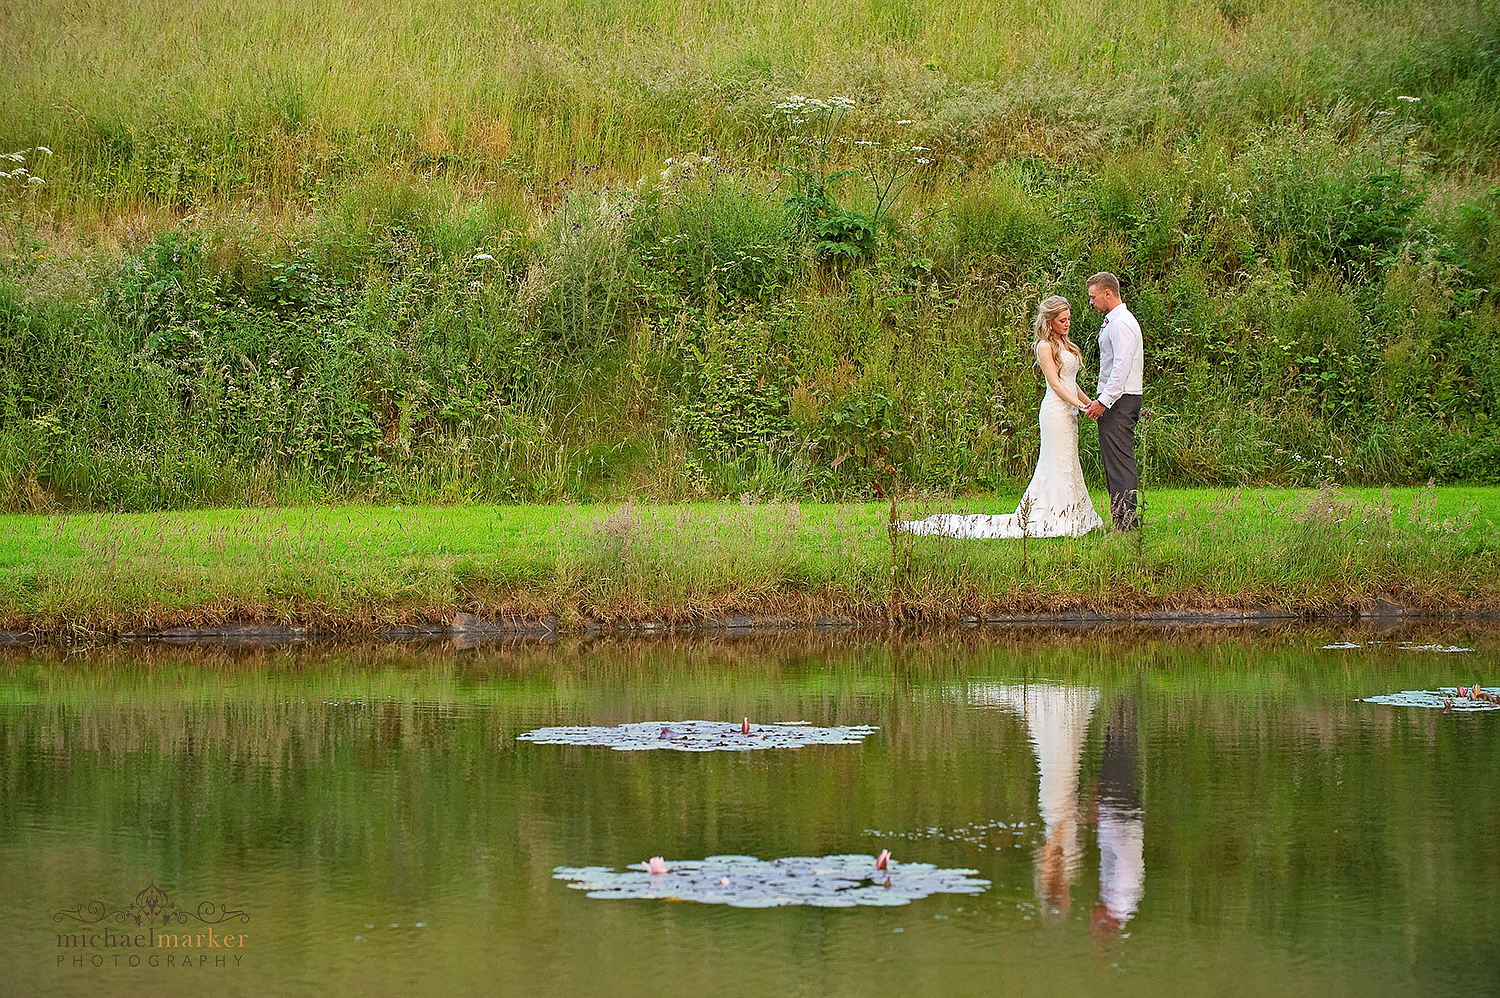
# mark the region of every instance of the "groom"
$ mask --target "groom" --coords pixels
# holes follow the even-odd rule
[[[1090,304],[1105,315],[1099,338],[1099,375],[1096,399],[1085,412],[1098,423],[1101,455],[1104,467],[1112,517],[1116,530],[1127,531],[1137,529],[1138,472],[1134,453],[1134,429],[1141,414],[1143,383],[1143,340],[1140,325],[1121,299],[1119,280],[1113,273],[1101,272],[1087,279],[1086,286]]]

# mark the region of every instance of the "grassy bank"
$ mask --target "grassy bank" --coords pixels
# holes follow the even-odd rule
[[[0,88],[0,210],[0,510],[41,512],[347,503],[687,502],[728,498],[820,502],[978,494],[1023,483],[1035,460],[1037,385],[1025,329],[1038,298],[1060,290],[1082,305],[1082,278],[1101,268],[1119,273],[1147,336],[1150,424],[1141,444],[1148,486],[1495,482],[1500,441],[1500,16],[1488,1],[1298,5],[1278,0],[1155,1],[1102,12],[1094,2],[778,3],[747,6],[618,3],[327,5],[294,21],[267,0],[201,4],[168,17],[151,4],[43,2],[0,17],[0,44],[12,55]],[[1091,361],[1097,318],[1077,309],[1075,327]],[[1097,482],[1096,438],[1084,428],[1085,471]]]
[[[1416,609],[1500,609],[1500,489],[1430,489],[1377,491],[1181,490],[1151,493],[1147,528],[1138,534],[1030,541],[956,541],[889,533],[890,504],[796,505],[344,507],[54,516],[10,515],[0,520],[0,624],[9,629],[122,631],[254,621],[368,632],[400,625],[444,626],[459,612],[508,622],[555,617],[565,630],[598,622],[657,621],[684,624],[740,614],[806,623],[826,617],[876,621],[955,620],[970,616],[1090,611],[1126,614],[1171,609],[1273,609],[1306,614],[1343,614],[1388,600]],[[922,516],[928,508],[897,506],[898,516]]]

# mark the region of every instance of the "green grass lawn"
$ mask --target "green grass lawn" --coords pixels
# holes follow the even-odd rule
[[[555,617],[566,627],[593,621],[660,620],[683,622],[740,613],[808,622],[822,617],[939,620],[969,616],[1089,611],[1126,614],[1171,609],[1271,608],[1302,613],[1343,613],[1384,599],[1420,609],[1495,609],[1500,602],[1500,488],[1442,488],[1385,490],[1162,490],[1148,494],[1144,531],[1049,540],[961,541],[890,533],[891,504],[726,504],[589,506],[333,507],[0,517],[0,624],[14,630],[128,630],[260,620],[355,631],[409,624],[443,624],[459,612],[506,619]],[[1015,495],[965,503],[897,503],[897,516],[916,519],[938,509],[993,512],[1014,509]]]

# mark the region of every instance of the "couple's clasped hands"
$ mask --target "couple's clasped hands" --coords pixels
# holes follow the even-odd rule
[[[1091,400],[1084,392],[1078,391],[1074,405],[1083,413],[1096,421],[1107,410],[1098,400]]]
[[[1080,411],[1096,421],[1106,408],[1096,400],[1092,400],[1083,392],[1075,387],[1073,392],[1064,394],[1054,386],[1054,390],[1062,394],[1064,399]],[[1050,384],[1052,372],[1048,371]]]

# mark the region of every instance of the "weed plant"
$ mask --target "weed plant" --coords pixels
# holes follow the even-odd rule
[[[303,28],[267,3],[197,5],[188,17],[109,0],[86,6],[41,0],[0,19],[0,44],[17,56],[0,83],[0,148],[20,150],[0,178],[0,509],[138,511],[329,500],[382,503],[678,501],[740,497],[787,502],[935,499],[1004,490],[1029,476],[1039,446],[1027,324],[1039,298],[1068,293],[1088,363],[1096,363],[1081,281],[1098,269],[1117,271],[1146,335],[1150,421],[1141,441],[1146,487],[1494,482],[1500,467],[1499,251],[1500,20],[1488,2],[1145,4],[1101,18],[1090,4],[881,3],[857,13],[833,3],[687,7],[671,2],[325,6]],[[1098,482],[1097,439],[1084,427],[1085,473]]]

